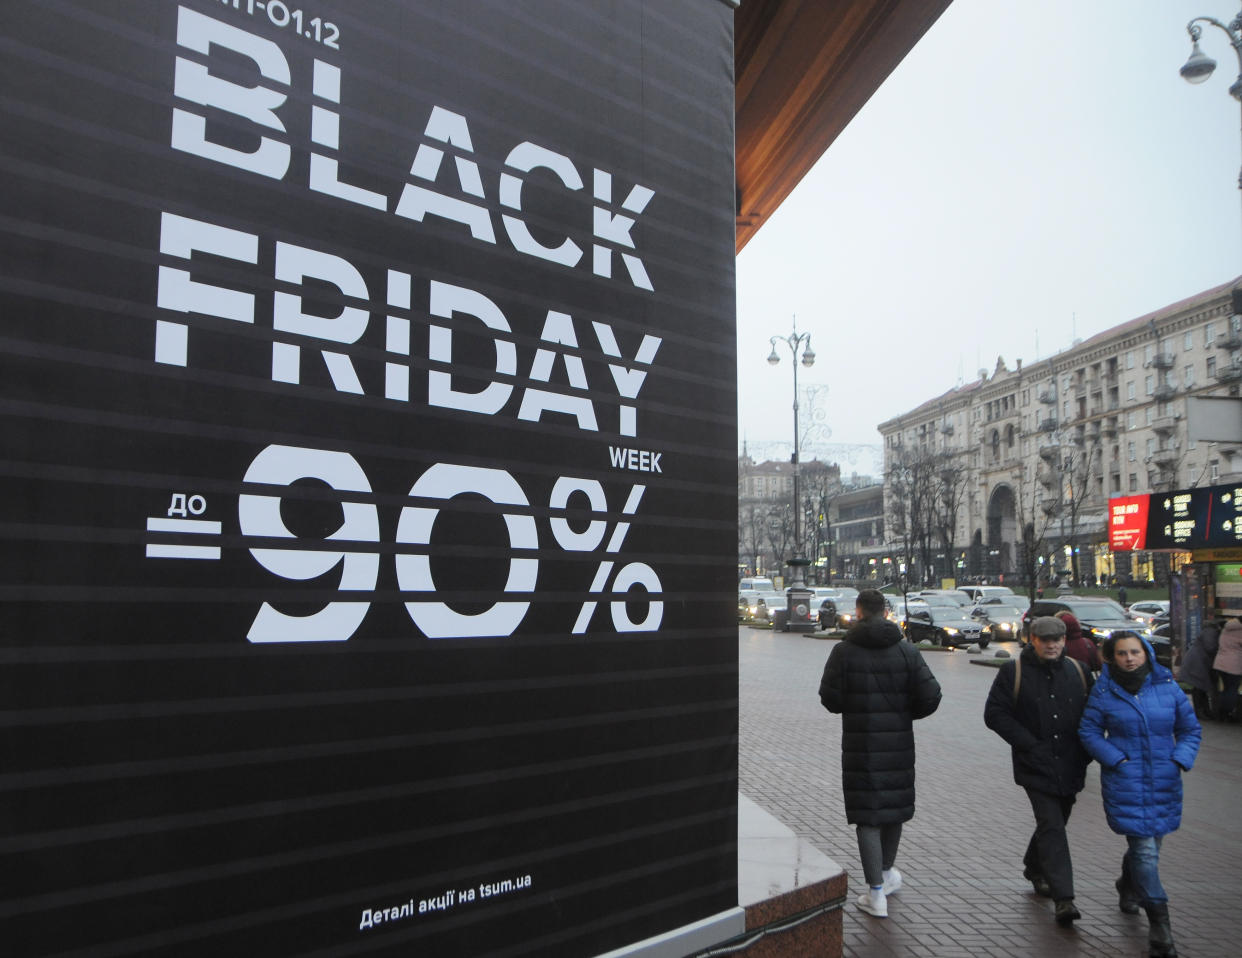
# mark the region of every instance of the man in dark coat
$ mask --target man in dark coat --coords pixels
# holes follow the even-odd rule
[[[1077,794],[1084,788],[1086,767],[1091,759],[1076,734],[1092,683],[1091,672],[1065,653],[1066,622],[1054,617],[1037,617],[1030,625],[1031,642],[1023,648],[1017,659],[1000,666],[985,704],[984,723],[1011,745],[1014,781],[1026,790],[1037,823],[1024,855],[1024,874],[1039,895],[1055,900],[1055,920],[1064,927],[1081,917],[1074,904],[1073,874],[1066,828]]]
[[[858,907],[875,917],[887,917],[886,897],[901,888],[903,878],[894,866],[903,824],[913,817],[915,804],[915,748],[912,721],[932,714],[940,703],[941,689],[918,650],[905,640],[900,628],[886,618],[885,596],[873,589],[860,591],[856,601],[857,622],[829,655],[819,689],[821,702],[828,711],[842,714],[842,756],[843,788],[847,821],[856,826],[864,874],[870,890],[859,896]]]

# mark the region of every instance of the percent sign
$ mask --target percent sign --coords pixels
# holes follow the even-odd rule
[[[628,563],[613,575],[614,562],[605,558],[599,564],[589,589],[591,595],[603,594],[611,576],[611,592],[623,596],[633,585],[641,585],[650,594],[660,593],[662,587],[658,577],[648,564],[638,562]],[[582,532],[575,532],[565,518],[555,518],[550,521],[558,546],[567,551],[591,552],[602,544],[608,524],[603,520],[592,520]],[[597,482],[561,477],[554,488],[550,500],[553,508],[564,508],[573,491],[587,494],[593,512],[607,512],[607,504],[602,486]],[[654,631],[659,628],[663,610],[663,601],[649,600],[647,616],[639,623],[630,619],[626,601],[611,602],[611,612],[615,629],[619,632]],[[597,600],[589,599],[582,604],[571,634],[581,634],[585,632],[598,606]],[[605,548],[606,553],[615,554],[621,549],[630,527],[630,522],[618,521]],[[634,515],[645,492],[645,485],[637,484],[632,486],[622,511],[622,515]]]

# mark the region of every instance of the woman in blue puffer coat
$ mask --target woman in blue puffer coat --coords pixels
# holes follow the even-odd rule
[[[1182,808],[1182,773],[1191,770],[1200,744],[1201,728],[1189,700],[1168,669],[1156,662],[1150,645],[1132,632],[1118,632],[1103,643],[1104,668],[1090,695],[1078,732],[1084,746],[1101,767],[1101,784],[1107,820],[1112,830],[1127,837],[1128,849],[1123,858],[1121,878],[1116,882],[1122,912],[1137,913],[1140,904],[1145,908],[1150,924],[1149,951],[1152,958],[1173,958],[1177,955],[1169,924],[1168,899],[1158,874],[1158,858],[1163,836],[1179,828]]]

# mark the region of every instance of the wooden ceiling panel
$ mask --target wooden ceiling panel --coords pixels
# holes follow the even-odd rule
[[[736,247],[740,251],[948,5],[952,0],[743,0],[735,14],[736,172],[738,201]]]

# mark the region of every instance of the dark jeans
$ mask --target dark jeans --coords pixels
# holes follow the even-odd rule
[[[1029,842],[1024,858],[1024,865],[1028,872],[1041,874],[1048,883],[1054,900],[1074,898],[1073,874],[1066,829],[1076,796],[1058,796],[1027,788],[1027,793],[1035,818],[1036,828]]]
[[[1242,676],[1235,675],[1223,672],[1216,672],[1221,681],[1221,690],[1219,695],[1218,714],[1219,718],[1227,721],[1236,718],[1235,711],[1239,697],[1239,688],[1242,683]]]

